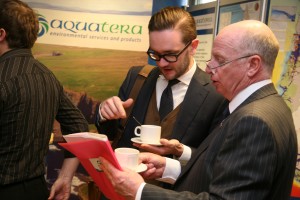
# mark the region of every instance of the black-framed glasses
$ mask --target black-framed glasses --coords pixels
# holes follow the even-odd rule
[[[227,61],[216,66],[211,66],[208,64],[211,60],[206,61],[205,64],[206,62],[206,67],[210,69],[213,75],[214,74],[216,73],[216,69],[220,67],[224,66],[234,61],[249,57],[256,55],[258,54],[252,54],[250,55],[243,56],[230,60],[231,61]]]
[[[155,61],[160,61],[162,57],[163,58],[168,62],[173,63],[171,62],[175,62],[177,61],[179,56],[183,53],[192,42],[192,40],[188,42],[185,46],[180,52],[176,54],[172,53],[164,54],[161,55],[156,53],[156,52],[150,49],[148,49],[147,53],[150,58]]]

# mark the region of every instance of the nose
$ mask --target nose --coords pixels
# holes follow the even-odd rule
[[[162,58],[158,61],[156,61],[157,66],[162,67],[170,65],[168,64],[170,63],[163,58]]]
[[[214,74],[212,70],[211,70],[207,64],[206,65],[205,72],[208,74]]]
[[[205,68],[205,72],[209,74],[213,74],[211,70],[207,65]]]
[[[209,63],[212,61],[210,60],[208,61],[206,61],[205,64],[206,65],[205,72],[209,74],[214,75],[215,73],[215,69],[212,69],[209,65]]]

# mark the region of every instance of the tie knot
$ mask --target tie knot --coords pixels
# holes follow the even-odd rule
[[[166,87],[171,87],[176,84],[180,82],[178,79],[172,79],[174,80],[169,80],[168,82],[168,86]]]

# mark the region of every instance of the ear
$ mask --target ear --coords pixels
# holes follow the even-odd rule
[[[4,29],[2,28],[0,28],[0,41],[3,41],[6,35],[6,33]]]
[[[193,56],[196,52],[199,42],[199,40],[198,39],[194,39],[191,44],[192,50],[191,49],[191,53]]]
[[[258,72],[262,70],[262,60],[260,56],[258,55],[254,55],[249,58],[249,64],[247,74],[250,78],[251,77],[255,76]]]

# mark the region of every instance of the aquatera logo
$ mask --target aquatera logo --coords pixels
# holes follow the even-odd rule
[[[48,32],[49,28],[48,22],[43,15],[39,14],[38,13],[39,28],[38,37],[40,37],[47,33]]]
[[[143,26],[134,24],[134,25],[130,24],[126,24],[110,23],[106,21],[102,22],[91,22],[77,21],[57,19],[47,20],[46,19],[44,15],[38,14],[39,26],[39,30],[38,37],[40,37],[46,34],[51,28],[50,34],[51,36],[52,31],[63,31],[70,34],[92,33],[98,33],[117,34],[140,35],[142,34],[143,30]]]

